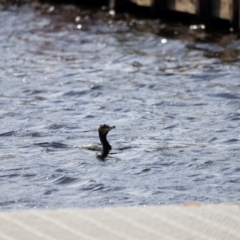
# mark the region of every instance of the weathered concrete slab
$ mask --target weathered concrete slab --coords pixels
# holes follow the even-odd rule
[[[169,9],[173,11],[177,11],[182,12],[193,14],[198,14],[199,4],[199,0],[173,0],[169,1]]]
[[[187,205],[171,205],[147,207],[142,206],[136,207],[101,208],[91,209],[71,209],[49,210],[35,210],[12,212],[0,212],[0,240],[34,240],[41,239],[54,240],[58,239],[71,240],[79,239],[94,240],[98,239],[101,240],[118,240],[122,239],[127,240],[146,239],[151,240],[168,239],[172,240],[209,239],[224,240],[228,239],[235,240],[240,240],[240,205],[236,204],[222,204],[214,205],[191,204]]]
[[[234,8],[233,0],[212,0],[212,15],[215,17],[232,21],[233,20]]]
[[[151,7],[153,5],[153,1],[155,0],[132,0],[132,2],[140,6],[149,7]]]

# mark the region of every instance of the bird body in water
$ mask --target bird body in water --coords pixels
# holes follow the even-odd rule
[[[105,124],[102,125],[101,124],[98,130],[99,134],[99,138],[101,142],[102,146],[102,151],[100,155],[97,155],[97,156],[99,159],[104,160],[104,159],[109,153],[112,148],[110,144],[108,143],[107,139],[107,135],[110,130],[116,127],[114,126],[109,126]]]
[[[98,158],[102,160],[104,160],[105,156],[106,158],[112,148],[108,141],[107,140],[107,135],[110,130],[116,127],[114,126],[109,126],[105,124],[102,125],[100,125],[98,129],[99,137],[100,141],[102,146],[98,145],[88,145],[80,146],[83,148],[89,150],[97,151],[101,151],[101,154],[97,155]]]

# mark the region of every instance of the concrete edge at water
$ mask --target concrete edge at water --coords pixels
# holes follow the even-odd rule
[[[185,204],[150,206],[116,207],[97,208],[87,209],[78,209],[36,210],[30,210],[3,212],[0,213],[0,239],[7,240],[18,239],[65,239],[109,239],[113,240],[118,239],[185,239],[223,239],[240,240],[240,203],[234,203],[209,204],[195,203]]]

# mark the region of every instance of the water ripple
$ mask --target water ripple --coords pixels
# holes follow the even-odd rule
[[[239,201],[239,122],[240,118],[239,51],[239,36],[232,33],[228,35],[201,32],[201,40],[197,31],[189,31],[189,27],[169,24],[149,19],[140,20],[126,15],[110,19],[106,12],[81,8],[75,6],[55,5],[54,14],[48,12],[50,5],[30,2],[17,6],[0,4],[0,48],[1,52],[0,65],[0,116],[1,122],[0,145],[0,182],[0,209],[9,209],[77,207],[94,207],[116,205],[163,204],[198,201],[216,202]],[[115,129],[108,134],[108,139],[113,149],[104,163],[99,161],[95,153],[83,147],[89,145],[99,145],[98,128],[100,124],[117,125]],[[80,16],[82,28],[79,29],[75,20],[75,16]]]

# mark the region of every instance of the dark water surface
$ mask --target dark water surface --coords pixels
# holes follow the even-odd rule
[[[0,5],[0,106],[0,185],[0,209],[52,208],[65,207],[90,207],[116,205],[163,204],[198,201],[213,202],[240,201],[240,75],[239,40],[223,41],[206,43],[207,33],[197,32],[197,40],[166,37],[159,29],[169,28],[155,20],[140,20],[112,19],[107,12],[85,10],[72,6],[57,6],[28,4],[18,7]],[[109,134],[108,138],[113,148],[111,155],[103,162],[97,160],[95,152],[81,148],[82,145],[99,143],[97,127],[104,123],[117,126]],[[152,27],[152,31],[147,31],[143,29]],[[191,31],[187,30],[186,36],[190,36]]]

